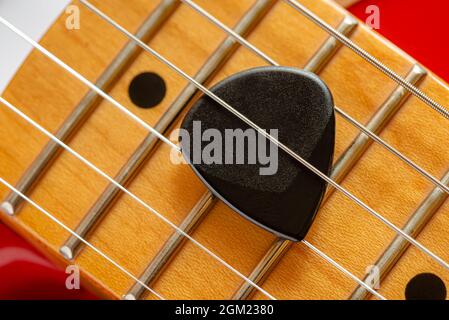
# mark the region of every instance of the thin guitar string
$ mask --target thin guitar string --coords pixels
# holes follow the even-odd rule
[[[303,5],[294,0],[283,0],[289,5],[328,33],[333,36],[344,45],[368,62],[411,93],[433,109],[447,119],[449,119],[449,111],[444,107],[435,101],[415,86],[400,76],[395,72],[365,50],[356,44],[350,39],[340,32],[332,27]]]
[[[197,81],[152,48],[147,45],[107,15],[85,0],[78,0],[93,12],[106,21],[140,46],[144,50],[151,54],[191,83],[201,91],[237,117],[255,130],[260,134],[279,147],[293,158],[338,190],[362,208],[368,212],[405,239],[437,262],[442,266],[449,270],[449,264],[442,259],[427,248],[388,220],[340,185],[295,153],[289,148],[259,127],[249,119],[233,108]]]
[[[417,164],[400,152],[377,135],[352,117],[337,106],[335,106],[335,110],[345,119],[349,122],[399,158],[404,162],[422,175],[432,183],[437,186],[449,195],[449,187],[444,184]],[[189,6],[203,16],[211,21],[211,22],[231,36],[235,38],[241,45],[252,51],[273,66],[282,66],[267,54],[234,31],[193,1],[189,0],[178,0]]]
[[[258,130],[258,132],[280,147],[291,156],[315,173],[355,202],[393,230],[400,234],[415,246],[435,260],[444,267],[449,269],[449,265],[436,255],[400,229],[379,214],[332,180],[318,170],[278,141],[269,135],[263,130],[259,128],[248,119],[244,117],[231,107],[181,70],[155,51],[136,38],[125,29],[111,19],[100,11],[85,1],[81,1],[92,10],[111,23],[119,30],[139,44],[144,50],[150,52],[167,65],[192,83],[202,91],[240,118],[249,125]],[[13,31],[26,40],[31,44],[49,57],[78,78],[83,79],[85,83],[96,91],[102,92],[102,96],[108,96],[110,100],[115,101],[82,76],[59,59],[4,19],[0,17],[0,21]],[[113,105],[122,107],[117,101]],[[188,239],[192,237],[187,235]]]
[[[82,237],[80,236],[74,231],[68,227],[62,222],[53,215],[39,205],[21,192],[1,177],[0,178],[0,182],[7,187],[17,194],[29,203],[39,211],[45,215],[65,230],[77,238],[94,251],[116,267],[128,276],[141,285],[147,290],[162,300],[166,300],[163,296],[147,286],[146,284],[141,281],[130,272],[118,263]]]
[[[25,120],[66,150],[101,175],[106,178],[107,175],[86,159],[67,145],[36,122],[23,112],[18,109],[18,108],[2,97],[0,95],[0,102],[4,104],[5,106]],[[367,284],[363,281],[358,278],[348,270],[343,267],[331,258],[317,248],[313,247],[313,251],[338,269],[343,273],[352,279],[360,285],[364,287],[370,292],[382,300],[386,300],[386,298],[381,295]],[[87,241],[72,231],[71,233],[75,235],[79,239],[86,244]],[[24,197],[22,193],[18,191],[18,194],[26,200],[29,198]],[[312,246],[308,241],[306,244],[308,246]],[[176,230],[180,231],[181,229],[176,227]],[[15,192],[16,190],[15,188],[11,189]],[[142,283],[139,279],[138,283],[141,284]],[[89,247],[93,247],[90,243]],[[155,290],[150,290],[151,293]],[[272,298],[269,294],[268,297]],[[143,286],[146,288],[148,286]],[[109,179],[113,180],[112,178]],[[305,240],[301,241],[304,242]]]

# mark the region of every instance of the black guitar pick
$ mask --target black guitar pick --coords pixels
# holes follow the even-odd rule
[[[197,174],[212,192],[236,211],[248,219],[279,236],[295,241],[302,240],[310,227],[322,200],[326,187],[326,182],[262,136],[237,117],[206,95],[203,95],[193,106],[186,116],[181,126],[180,143],[184,156]],[[332,96],[326,85],[314,74],[293,68],[281,67],[261,67],[238,73],[222,81],[213,87],[211,91],[245,116],[272,135],[276,134],[272,129],[277,130],[277,139],[325,174],[329,174],[333,157],[335,134],[335,124],[334,107]]]

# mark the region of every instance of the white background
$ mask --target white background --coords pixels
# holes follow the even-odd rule
[[[0,0],[0,16],[9,21],[35,40],[39,40],[53,22],[64,9],[71,0]],[[0,94],[4,89],[32,48],[23,40],[16,35],[1,23],[0,24]]]

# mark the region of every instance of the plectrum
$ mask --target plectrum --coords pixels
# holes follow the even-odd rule
[[[300,241],[305,237],[315,217],[326,190],[326,182],[301,164],[207,95],[203,95],[192,107],[182,123],[179,140],[184,157],[208,188],[219,198],[244,217],[281,237],[295,241]],[[314,74],[302,70],[285,67],[262,67],[241,72],[221,81],[209,90],[260,127],[265,130],[322,172],[329,175],[333,157],[335,136],[335,120],[333,98],[325,83]]]

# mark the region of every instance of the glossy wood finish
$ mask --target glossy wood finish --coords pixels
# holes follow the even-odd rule
[[[347,7],[356,3],[360,1],[361,0],[335,0],[336,2],[345,7]]]
[[[362,279],[367,266],[371,265],[394,237],[394,233],[336,191],[321,210],[307,239]],[[397,225],[401,226],[434,186],[381,147],[373,144],[342,184]],[[174,230],[126,196],[122,196],[88,240],[138,276]],[[32,52],[3,96],[53,132],[88,90],[39,53]],[[449,155],[446,151],[449,145],[447,121],[415,98],[410,98],[382,133],[382,137],[439,178],[448,169]],[[357,285],[304,247],[299,244],[292,247],[262,286],[276,297],[285,299],[347,298]],[[82,11],[81,30],[66,31],[63,16],[51,28],[41,43],[93,82],[126,42],[124,36],[80,6]],[[128,188],[178,225],[206,190],[187,166],[175,166],[169,160],[170,148],[162,144]],[[67,153],[62,153],[32,194],[32,198],[73,229],[108,184]],[[365,124],[396,85],[348,49],[343,47],[320,74],[334,94],[336,104]],[[106,102],[102,102],[69,144],[110,175],[114,175],[146,135],[144,130]],[[155,284],[154,289],[167,298],[229,298],[243,281],[188,241]],[[271,245],[274,237],[235,214],[222,203],[217,203],[193,236],[244,274],[249,274]],[[147,54],[141,54],[110,91],[113,97],[152,125],[187,83]],[[303,66],[328,35],[284,3],[278,2],[247,39],[285,65]],[[196,72],[225,36],[223,32],[182,4],[149,44],[192,75]],[[0,176],[15,183],[47,140],[28,124],[3,108],[0,112]],[[56,261],[65,264],[57,250],[69,235],[33,208],[26,205],[17,217],[10,218],[2,215],[2,219]],[[134,282],[90,250],[86,248],[75,261],[82,269],[83,281],[105,297],[120,298]],[[434,271],[449,284],[449,272],[411,248],[383,283],[380,292],[388,298],[403,298],[403,290],[407,282],[416,272]],[[127,96],[127,86],[134,75],[148,70],[162,74],[168,85],[167,96],[158,108],[144,110],[134,107]],[[359,27],[352,36],[353,40],[404,76],[415,61],[365,27]],[[134,32],[159,1],[135,0],[131,1],[110,0],[92,2]],[[448,261],[449,255],[445,250],[449,241],[444,231],[448,225],[446,204],[423,231],[418,239]],[[254,1],[212,1],[202,0],[197,2],[228,25],[234,25]],[[214,78],[215,82],[240,70],[265,64],[246,48],[240,48]],[[336,27],[346,13],[330,1],[302,0],[305,5]],[[346,149],[359,131],[337,116],[336,158]],[[449,100],[449,90],[431,74],[419,87],[444,104]],[[1,185],[0,197],[8,191]],[[267,298],[258,292],[255,298]]]

